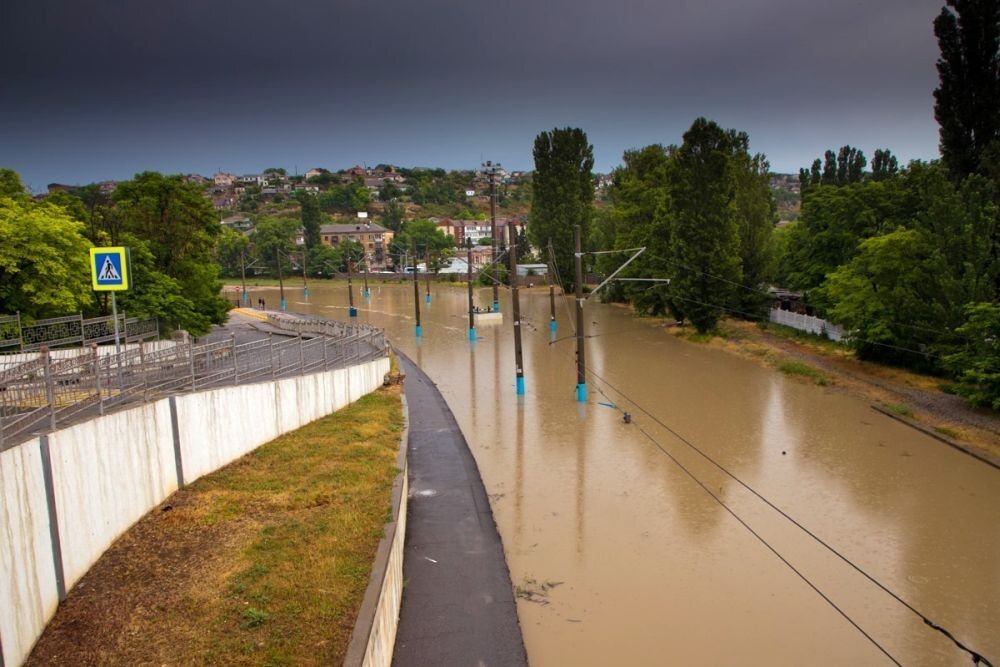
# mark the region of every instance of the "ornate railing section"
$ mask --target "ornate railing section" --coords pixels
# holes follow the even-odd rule
[[[66,345],[86,346],[92,343],[102,343],[114,340],[114,319],[111,315],[85,319],[82,314],[37,320],[29,324],[21,321],[19,314],[11,316],[0,316],[0,352],[39,350],[43,345],[50,348]],[[123,313],[118,316],[119,336],[121,341],[126,344],[157,338],[158,333],[158,322],[156,318],[141,319],[128,317]]]
[[[370,327],[315,320],[295,320],[282,316],[271,321],[274,326],[294,332],[294,336],[270,335],[265,339],[237,345],[235,338],[206,344],[182,343],[154,351],[149,345],[135,345],[118,354],[99,354],[95,343],[89,353],[62,360],[55,360],[44,345],[36,358],[0,370],[0,452],[38,433],[53,431],[75,420],[97,416],[126,404],[156,399],[176,392],[200,390],[230,384],[248,383],[345,367],[385,356],[388,351],[383,331]]]

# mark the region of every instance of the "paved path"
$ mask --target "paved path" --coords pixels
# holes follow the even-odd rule
[[[409,411],[408,459],[410,491],[404,574],[405,584],[393,664],[399,666],[470,666],[527,665],[526,654],[516,612],[516,604],[501,542],[475,460],[447,404],[427,375],[397,351],[406,377],[405,389]]]

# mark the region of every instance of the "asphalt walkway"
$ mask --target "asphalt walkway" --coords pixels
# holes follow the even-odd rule
[[[527,665],[527,661],[510,576],[501,543],[477,465],[452,413],[434,383],[413,362],[397,351],[402,369],[406,374],[405,390],[409,412],[408,458],[410,491],[404,566],[405,585],[393,661],[396,666],[472,666]]]

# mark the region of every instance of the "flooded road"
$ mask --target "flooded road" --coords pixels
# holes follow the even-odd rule
[[[426,305],[421,282],[422,340],[415,340],[412,285],[373,286],[370,303],[356,296],[360,321],[386,328],[391,342],[418,363],[438,385],[469,442],[488,491],[519,599],[518,609],[530,662],[535,665],[680,664],[969,665],[972,659],[877,586],[757,498],[743,482],[885,586],[997,665],[1000,657],[1000,472],[830,389],[803,383],[732,355],[681,340],[617,307],[590,302],[586,306],[589,402],[575,401],[575,341],[569,338],[550,345],[547,291],[522,295],[526,396],[516,397],[509,297],[501,293],[505,324],[479,326],[476,342],[467,340],[466,288],[432,286],[432,305]],[[313,284],[306,303],[299,289],[287,289],[289,310],[347,320],[347,288]],[[558,337],[572,336],[569,299],[558,306]],[[477,303],[484,306],[491,297],[487,289],[477,290]],[[277,303],[276,290],[260,290],[269,303]],[[731,477],[695,451],[695,447],[725,468]],[[632,424],[624,423],[622,409],[633,414]]]

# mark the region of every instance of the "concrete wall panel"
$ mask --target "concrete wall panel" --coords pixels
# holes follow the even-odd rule
[[[177,481],[169,403],[168,398],[75,425],[49,435],[54,492],[66,588],[70,589],[120,535],[177,489]],[[389,369],[388,357],[361,366],[272,382],[215,389],[176,397],[178,431],[185,484],[217,469],[278,436],[332,412],[376,389]],[[20,665],[59,605],[39,441],[35,440],[0,454],[0,637],[5,665]]]
[[[19,665],[24,661],[48,620],[55,612],[58,601],[39,442],[35,439],[0,454],[0,572],[0,640],[3,650],[3,662],[7,665]]]
[[[166,400],[90,420],[49,435],[55,495],[67,590],[71,588],[110,545],[128,528],[177,489],[169,408]]]
[[[280,434],[281,430],[276,419],[275,403],[276,383],[262,383],[221,388],[177,397],[178,424],[185,483],[190,483],[202,476],[220,468]]]

